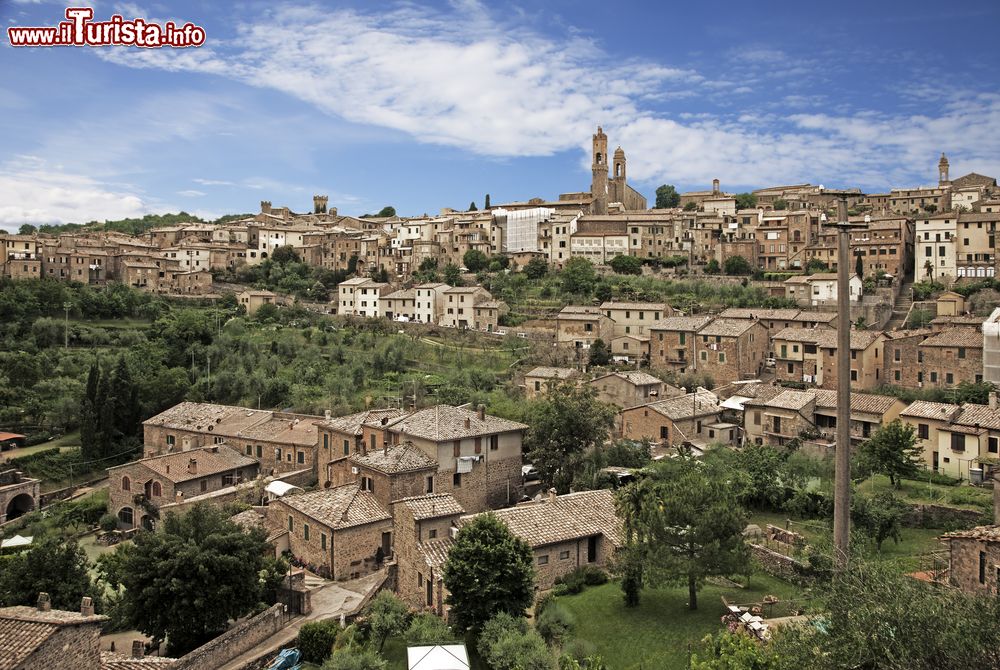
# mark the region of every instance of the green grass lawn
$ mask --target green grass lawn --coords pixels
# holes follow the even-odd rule
[[[982,509],[990,507],[992,503],[992,494],[990,490],[980,488],[972,486],[948,486],[916,480],[902,480],[898,489],[893,489],[888,477],[881,475],[876,475],[858,485],[858,490],[868,493],[877,491],[892,490],[898,495],[910,502],[917,503],[932,503],[968,509]]]
[[[558,597],[558,601],[574,614],[577,622],[574,636],[594,646],[595,653],[600,654],[612,670],[667,670],[687,667],[689,644],[692,649],[706,636],[721,630],[721,618],[725,611],[721,601],[723,595],[731,603],[748,604],[758,602],[766,595],[773,594],[786,603],[778,603],[772,617],[786,614],[794,606],[808,607],[811,602],[801,588],[764,574],[755,574],[746,588],[705,585],[698,594],[699,610],[688,610],[686,587],[643,590],[639,607],[626,609],[619,584],[615,582],[585,589],[580,595]]]
[[[65,451],[70,448],[79,446],[79,432],[73,432],[43,443],[29,447],[26,447],[5,451],[0,456],[0,460],[6,460],[29,455],[37,452],[56,447],[60,448],[61,451]]]

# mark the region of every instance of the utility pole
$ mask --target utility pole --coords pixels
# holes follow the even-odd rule
[[[841,573],[846,570],[849,558],[850,521],[850,458],[851,454],[850,415],[851,382],[850,375],[850,344],[851,326],[850,303],[850,232],[852,228],[864,228],[866,224],[851,224],[848,219],[846,198],[842,196],[838,204],[837,222],[823,224],[838,229],[838,259],[837,296],[838,308],[837,357],[837,414],[835,462],[834,515],[834,560],[836,572]]]
[[[68,350],[68,319],[69,311],[72,307],[72,303],[66,301],[63,306],[65,311],[64,334],[64,348]]]

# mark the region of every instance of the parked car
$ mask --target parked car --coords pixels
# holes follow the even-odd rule
[[[540,480],[540,474],[535,466],[531,464],[527,464],[522,466],[522,477],[525,482],[530,481],[536,481]]]

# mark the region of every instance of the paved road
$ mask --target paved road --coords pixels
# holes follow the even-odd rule
[[[245,664],[266,654],[275,653],[280,648],[292,642],[297,637],[300,627],[307,622],[326,619],[339,619],[342,614],[346,616],[351,614],[369,592],[380,584],[385,576],[385,569],[360,579],[344,582],[334,582],[308,577],[306,583],[310,586],[316,584],[317,588],[310,591],[312,611],[309,615],[298,617],[292,620],[283,628],[262,643],[223,666],[220,670],[239,670]]]

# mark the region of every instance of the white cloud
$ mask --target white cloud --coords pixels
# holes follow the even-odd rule
[[[180,195],[186,197],[202,197],[208,194],[204,193],[206,192],[192,189],[187,190],[183,190],[176,192]]]
[[[0,226],[15,229],[24,223],[61,223],[111,219],[141,216],[149,211],[147,203],[138,195],[113,189],[88,177],[51,170],[46,166],[37,163],[27,166],[9,164],[0,168]]]
[[[806,181],[877,188],[932,180],[938,152],[949,152],[957,175],[959,164],[981,172],[1000,171],[1000,97],[952,92],[949,104],[928,103],[922,115],[890,114],[822,107],[823,113],[776,116],[825,104],[810,91],[787,86],[810,72],[822,81],[816,63],[766,46],[751,45],[714,61],[722,70],[711,78],[685,67],[639,59],[625,60],[607,55],[598,43],[569,30],[559,37],[548,37],[522,23],[507,23],[473,0],[461,0],[444,13],[407,4],[376,14],[281,5],[238,26],[238,37],[228,41],[210,37],[208,46],[195,50],[99,50],[99,57],[131,67],[214,74],[290,95],[347,121],[402,132],[419,142],[456,147],[487,156],[542,156],[578,147],[584,150],[580,165],[589,165],[589,139],[595,125],[602,124],[615,145],[620,144],[628,151],[630,178],[640,183],[707,183],[713,176],[738,186]],[[693,90],[713,101],[731,101],[738,94],[741,109],[730,115],[718,112],[669,117],[652,105],[690,95]],[[756,97],[754,107],[746,108],[747,93]]]

